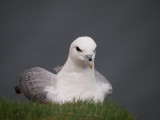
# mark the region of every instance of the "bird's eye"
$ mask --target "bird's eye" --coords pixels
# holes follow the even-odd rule
[[[93,51],[96,52],[96,49]]]
[[[76,47],[76,49],[78,52],[82,52],[82,50],[78,47]]]

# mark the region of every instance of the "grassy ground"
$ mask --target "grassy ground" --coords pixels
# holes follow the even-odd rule
[[[31,102],[29,103],[17,101],[9,101],[5,99],[0,99],[0,120],[136,120],[136,118],[125,109],[124,108],[120,108],[114,103],[110,100],[106,101],[102,104],[103,103],[98,103],[94,104],[94,102],[90,100],[91,101],[81,101],[69,103],[69,102],[65,104],[62,105],[50,103],[44,104],[36,102]]]

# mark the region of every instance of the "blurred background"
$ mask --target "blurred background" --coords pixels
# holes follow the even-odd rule
[[[37,66],[42,67],[53,72],[53,68],[58,65],[63,65],[67,59],[70,43],[79,36],[89,36],[93,38],[97,44],[97,53],[95,63],[95,67],[113,84],[113,92],[112,99],[120,105],[126,107],[131,112],[137,116],[142,120],[160,120],[159,112],[160,104],[160,26],[160,17],[159,0],[144,0],[146,1],[136,0],[131,1],[125,0],[118,1],[104,0],[74,0],[62,1],[58,0],[46,1],[42,0],[24,1],[20,0],[14,1],[10,0],[1,0],[0,3],[0,80],[0,96],[4,96],[9,99],[16,98],[22,100],[28,100],[22,95],[16,95],[14,88],[18,83],[20,74],[22,72],[26,69]]]

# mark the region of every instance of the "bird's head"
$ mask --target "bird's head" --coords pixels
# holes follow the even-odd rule
[[[69,57],[71,57],[74,63],[75,62],[77,64],[81,65],[82,67],[82,65],[86,67],[90,67],[92,70],[92,68],[94,65],[94,60],[96,52],[96,46],[97,46],[95,42],[92,38],[88,37],[80,37],[78,38],[72,42],[71,46],[70,47]]]

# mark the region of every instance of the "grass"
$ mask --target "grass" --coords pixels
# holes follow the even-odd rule
[[[12,100],[8,100],[0,98],[0,120],[136,120],[136,117],[134,116],[124,108],[121,108],[116,105],[112,100],[108,100],[103,103],[95,103],[91,100],[85,101],[69,102],[61,105],[57,104],[50,103],[44,104],[36,102],[30,102],[28,103],[20,101]]]

